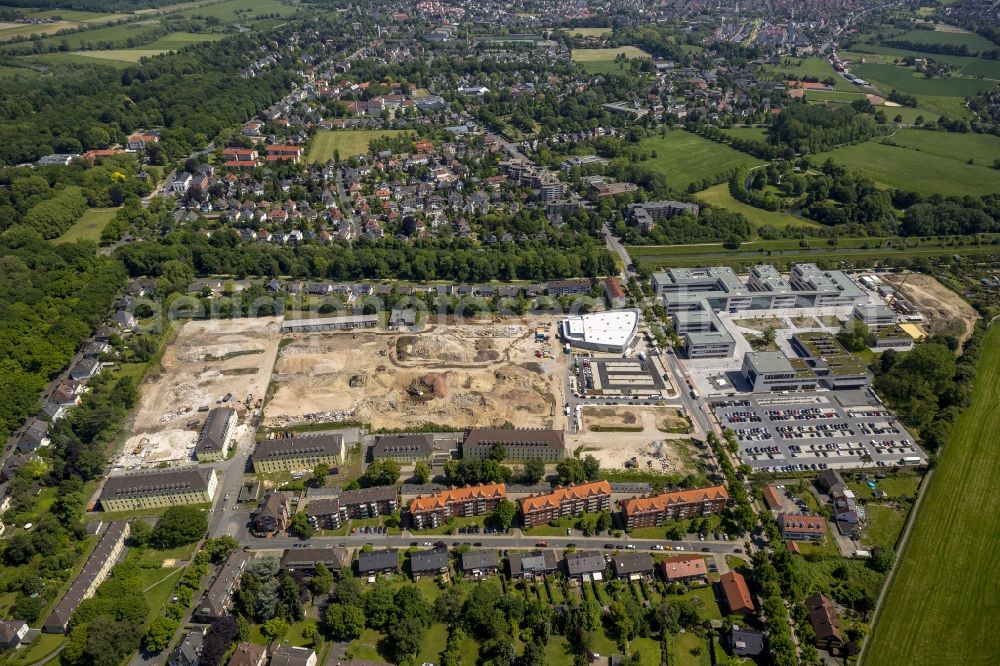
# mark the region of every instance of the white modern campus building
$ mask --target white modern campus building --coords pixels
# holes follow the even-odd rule
[[[626,309],[594,313],[568,317],[560,322],[559,329],[562,340],[574,347],[596,351],[616,353],[624,352],[632,343],[638,331],[639,313],[638,309]]]

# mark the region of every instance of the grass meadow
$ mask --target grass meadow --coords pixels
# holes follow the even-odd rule
[[[641,142],[642,147],[657,153],[657,157],[641,162],[645,167],[665,175],[669,186],[675,189],[684,190],[690,184],[740,166],[751,166],[762,164],[760,160],[722,144],[711,141],[685,130],[671,130],[661,137],[653,137],[645,139]]]
[[[1000,400],[1000,327],[993,326],[985,338],[980,355],[973,404],[959,417],[927,488],[910,535],[873,628],[862,666],[907,666],[911,664],[934,664],[940,666],[983,665],[993,663],[1000,646],[1000,635],[993,627],[997,611],[996,581],[1000,579],[1000,456],[996,455],[996,434],[1000,427],[1000,414],[995,407]]]
[[[1000,171],[989,167],[1000,154],[1000,138],[988,135],[941,133],[913,129],[902,130],[888,140],[898,145],[888,145],[879,140],[839,148],[815,156],[815,163],[819,163],[830,157],[834,161],[866,175],[884,187],[893,187],[928,195],[935,193],[946,195],[980,195],[1000,191]],[[967,163],[970,158],[974,164]]]
[[[367,154],[370,140],[384,136],[389,136],[404,133],[400,130],[337,130],[318,132],[314,138],[307,157],[307,162],[312,163],[325,162],[333,158],[335,151],[339,151],[340,159]]]
[[[571,49],[571,59],[582,66],[589,73],[594,74],[614,72],[619,70],[619,63],[614,61],[618,55],[623,54],[629,59],[647,59],[651,58],[650,54],[639,48],[632,46],[602,49]]]

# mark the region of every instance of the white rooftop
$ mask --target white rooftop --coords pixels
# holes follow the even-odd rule
[[[627,310],[615,310],[569,317],[563,322],[563,334],[571,340],[591,344],[626,347],[637,331],[638,321],[638,310],[629,309]]]

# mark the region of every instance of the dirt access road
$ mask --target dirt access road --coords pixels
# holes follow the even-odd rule
[[[943,285],[933,277],[918,273],[890,274],[879,276],[886,282],[897,288],[906,279],[900,291],[901,295],[912,303],[926,318],[925,328],[929,334],[944,334],[955,335],[962,343],[971,336],[975,322],[979,317],[978,313],[960,296]]]

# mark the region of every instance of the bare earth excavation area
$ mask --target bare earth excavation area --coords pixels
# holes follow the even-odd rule
[[[907,299],[927,318],[926,330],[932,334],[954,334],[963,342],[971,335],[978,314],[968,303],[957,294],[942,285],[933,277],[916,273],[904,275],[882,275],[882,279],[898,288],[905,281],[900,292]]]
[[[175,340],[166,350],[161,363],[162,371],[148,375],[140,388],[140,401],[131,426],[132,434],[116,467],[131,468],[172,461],[189,459],[207,410],[224,404],[236,408],[240,417],[246,416],[248,398],[251,408],[264,396],[277,353],[280,339],[280,318],[258,318],[235,320],[192,321],[182,326]]]
[[[550,344],[535,341],[535,327],[547,325],[554,331],[552,320],[524,320],[513,322],[432,326],[420,333],[363,331],[297,334],[282,346],[274,371],[272,393],[266,406],[264,425],[283,427],[297,423],[347,421],[368,423],[373,428],[407,429],[431,423],[456,427],[499,426],[508,423],[521,427],[564,427],[562,378],[566,361]]]

